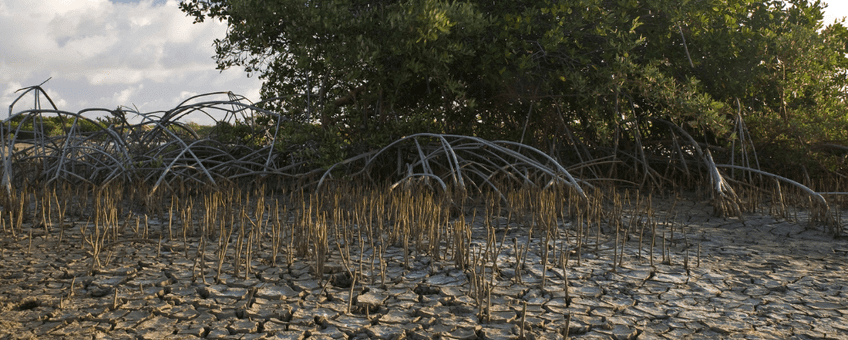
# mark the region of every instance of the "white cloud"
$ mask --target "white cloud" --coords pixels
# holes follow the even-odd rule
[[[848,16],[848,1],[842,0],[832,0],[830,1],[824,1],[827,6],[825,9],[824,22],[824,26],[834,23],[835,20],[841,20],[847,16]]]
[[[181,103],[187,99],[195,96],[199,94],[197,92],[187,91],[181,91],[177,97],[173,98],[174,103]]]
[[[67,106],[67,101],[65,100],[63,95],[56,91],[47,87],[45,90],[47,94],[47,96],[51,99],[53,103],[58,109],[62,109],[62,108]],[[42,107],[49,107],[47,103],[42,103]]]
[[[178,1],[146,0],[52,0],[34,1],[0,0],[0,53],[0,108],[6,108],[18,96],[12,92],[22,87],[39,84],[49,78],[53,78],[43,86],[63,110],[74,111],[92,107],[114,108],[119,105],[138,105],[141,111],[167,110],[178,104],[185,93],[204,93],[216,91],[232,91],[258,101],[260,82],[257,78],[248,79],[241,69],[233,69],[221,73],[215,69],[213,39],[225,37],[226,25],[213,20],[198,25],[178,9]],[[28,109],[17,104],[16,110]]]
[[[129,101],[130,101],[133,95],[143,88],[143,84],[141,84],[136,87],[128,87],[123,90],[119,92],[115,92],[112,97],[112,100],[116,102],[120,105],[128,106],[130,105]]]
[[[12,113],[8,111],[9,107],[18,96],[18,94],[14,92],[23,87],[22,83],[11,81],[3,84],[3,91],[0,95],[0,102],[4,105],[0,108],[4,114],[0,115],[3,118],[7,117],[7,115]],[[17,103],[14,105],[18,105]]]

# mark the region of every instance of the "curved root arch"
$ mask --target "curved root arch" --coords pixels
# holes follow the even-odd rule
[[[115,181],[155,181],[151,194],[160,187],[183,181],[216,185],[220,181],[226,181],[241,177],[257,175],[297,176],[293,169],[298,165],[279,162],[273,148],[277,140],[280,123],[288,119],[282,114],[262,109],[245,98],[228,92],[218,92],[199,95],[187,99],[171,110],[145,113],[122,107],[112,110],[96,108],[73,112],[58,110],[41,86],[33,86],[19,90],[23,92],[11,106],[9,117],[1,122],[0,137],[0,149],[2,184],[8,192],[20,180],[48,183],[60,180],[79,181],[100,185]],[[187,116],[201,114],[213,121],[215,126],[241,123],[254,129],[251,133],[258,142],[247,145],[222,142],[218,139],[200,136],[189,123],[184,123]],[[35,98],[34,108],[13,113],[14,106],[22,97],[31,93]],[[46,131],[44,122],[46,117],[59,117],[61,133]],[[260,115],[270,118],[271,126],[257,126],[253,124]],[[205,97],[227,95],[227,100],[199,101]],[[43,108],[41,104],[45,98],[51,108]],[[106,116],[108,119],[94,119],[99,116]]]
[[[394,188],[415,179],[433,179],[443,190],[447,190],[447,182],[463,192],[472,187],[479,191],[485,186],[501,194],[500,186],[492,179],[497,176],[503,176],[524,185],[538,185],[542,183],[546,186],[562,183],[572,187],[581,197],[586,198],[586,194],[580,185],[589,185],[575,178],[553,158],[537,149],[523,144],[507,141],[491,141],[471,136],[425,133],[420,133],[404,137],[375,152],[359,155],[337,163],[324,172],[317,185],[319,189],[327,179],[332,178],[333,171],[344,166],[350,169],[356,162],[361,162],[361,169],[347,174],[353,176],[364,174],[380,159],[395,148],[399,152],[398,169],[394,172],[401,177],[390,187]],[[404,166],[401,154],[404,147],[413,149],[409,154],[413,157],[407,160]]]

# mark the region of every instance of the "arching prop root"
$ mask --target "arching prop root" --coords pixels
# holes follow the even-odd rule
[[[458,135],[421,133],[402,138],[375,152],[359,155],[337,163],[324,172],[317,185],[320,189],[327,180],[333,177],[333,172],[344,167],[350,168],[355,164],[362,164],[358,171],[349,172],[348,176],[367,175],[370,168],[380,159],[385,159],[390,150],[401,152],[412,150],[398,156],[398,170],[395,174],[403,174],[389,187],[392,189],[407,185],[414,181],[427,183],[431,181],[443,190],[448,190],[449,184],[459,191],[466,191],[472,189],[479,191],[485,187],[493,190],[504,197],[494,178],[500,176],[519,185],[538,185],[545,187],[560,184],[568,185],[585,199],[586,195],[580,184],[588,185],[572,176],[566,169],[550,156],[530,146],[508,141],[489,141],[478,137]]]
[[[718,170],[710,152],[707,149],[705,162],[709,172],[712,185],[711,195],[712,197],[712,204],[716,215],[721,217],[732,216],[736,216],[745,223],[740,206],[740,201],[737,195],[731,186],[727,182]]]
[[[113,110],[94,108],[73,112],[58,110],[41,86],[33,86],[18,90],[24,92],[10,106],[10,116],[0,123],[0,183],[7,192],[11,192],[13,186],[22,181],[49,183],[59,181],[83,182],[98,185],[106,185],[114,181],[155,183],[151,194],[161,187],[170,187],[176,183],[194,183],[217,186],[219,181],[228,181],[247,176],[297,176],[301,163],[278,159],[280,154],[274,151],[281,122],[288,119],[285,115],[262,109],[245,98],[228,92],[218,92],[199,95],[187,99],[171,110],[145,113],[123,107]],[[200,136],[194,129],[195,125],[185,122],[191,115],[202,115],[214,122],[210,135]],[[251,141],[218,138],[236,124],[250,128]],[[35,105],[31,109],[13,112],[15,104],[29,92],[35,96]],[[61,132],[45,131],[47,117],[59,119]],[[198,101],[199,98],[226,95],[227,100]],[[263,125],[255,123],[260,116],[269,118],[269,124]],[[46,98],[50,108],[43,108],[41,102]]]

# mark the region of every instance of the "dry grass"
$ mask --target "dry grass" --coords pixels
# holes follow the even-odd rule
[[[4,122],[8,128],[13,117],[36,120],[43,114],[65,115],[70,123],[65,136],[49,136],[37,133],[24,145],[6,130],[0,130],[3,189],[0,199],[3,236],[31,241],[33,230],[42,230],[45,238],[65,243],[69,229],[78,232],[80,246],[88,250],[92,272],[109,264],[114,248],[122,244],[183,241],[179,250],[194,263],[195,278],[219,281],[225,276],[249,278],[258,260],[270,266],[291,266],[298,261],[308,261],[317,279],[386,284],[385,257],[389,249],[400,249],[407,268],[413,258],[428,257],[436,261],[448,261],[471,276],[472,288],[482,316],[487,311],[487,298],[503,263],[512,265],[520,282],[531,245],[540,245],[543,266],[566,271],[570,260],[580,264],[585,254],[612,248],[614,269],[629,261],[624,248],[637,244],[639,262],[645,246],[651,265],[657,253],[661,262],[670,263],[668,239],[675,240],[688,226],[675,225],[675,208],[684,188],[699,200],[712,200],[716,215],[744,217],[745,213],[766,213],[790,220],[806,214],[811,225],[822,226],[836,237],[844,235],[841,213],[845,185],[818,183],[829,191],[819,192],[797,182],[753,168],[755,158],[742,148],[742,165],[720,164],[677,124],[656,120],[673,131],[675,148],[665,150],[665,167],[660,169],[645,151],[619,153],[566,166],[538,149],[508,141],[490,141],[475,137],[421,133],[403,138],[379,150],[352,157],[313,177],[318,170],[297,171],[299,164],[285,164],[276,159],[272,146],[277,133],[270,133],[268,145],[238,145],[240,157],[213,138],[201,138],[180,118],[197,111],[224,122],[238,118],[250,121],[257,114],[270,115],[279,122],[285,115],[264,111],[230,93],[230,100],[184,103],[171,110],[157,113],[140,113],[122,109],[114,112],[126,122],[126,112],[141,116],[141,123],[107,127],[91,133],[80,133],[76,125],[97,109],[75,113],[38,107],[18,112]],[[396,170],[381,177],[371,176],[373,167],[392,163]],[[658,196],[671,197],[672,207],[659,214],[654,199]],[[719,169],[740,170],[743,175],[734,180]],[[618,172],[630,168],[633,175],[601,176]],[[27,90],[44,96],[39,86]],[[214,254],[214,261],[207,261],[207,252]],[[68,229],[68,225],[80,223],[80,228]]]
[[[316,191],[270,189],[265,185],[184,188],[150,202],[152,187],[72,185],[65,182],[51,187],[26,187],[1,196],[3,237],[31,243],[34,232],[57,245],[76,241],[89,255],[91,272],[109,265],[117,248],[139,243],[165,245],[194,263],[193,278],[210,284],[226,277],[251,278],[258,264],[286,268],[298,263],[308,263],[316,280],[355,281],[365,284],[387,284],[386,262],[389,252],[408,269],[416,259],[429,258],[434,262],[446,262],[469,274],[472,295],[484,315],[488,295],[506,266],[514,269],[513,279],[520,283],[528,265],[528,253],[532,251],[546,268],[567,271],[569,261],[579,266],[585,254],[610,254],[613,271],[631,261],[671,264],[671,242],[678,242],[692,227],[679,223],[678,200],[709,200],[711,190],[681,198],[681,192],[649,192],[605,186],[597,187],[588,192],[588,200],[570,186],[536,187],[511,187],[500,182],[501,188],[458,201],[453,191],[437,192],[423,186],[389,190],[390,186],[368,186],[334,183]],[[753,186],[737,190],[739,209],[753,213],[769,213],[780,218],[801,220],[805,214],[815,223],[815,211],[803,208],[808,196],[799,190],[783,189],[781,198]],[[687,247],[685,261],[676,265],[695,266],[696,249]],[[842,235],[843,228],[838,222],[830,225],[831,231]],[[843,221],[839,213],[832,213],[833,221]],[[548,286],[548,279],[542,275],[541,288]]]

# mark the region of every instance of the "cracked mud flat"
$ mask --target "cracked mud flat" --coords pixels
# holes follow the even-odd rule
[[[517,339],[523,332],[527,339],[664,339],[768,338],[848,339],[848,240],[833,238],[803,222],[794,222],[748,213],[744,221],[714,217],[706,203],[683,202],[677,207],[678,229],[673,235],[667,226],[659,225],[653,255],[646,230],[639,257],[639,232],[630,231],[620,267],[613,269],[614,233],[606,232],[596,247],[591,229],[579,256],[571,254],[566,273],[553,259],[544,267],[538,238],[533,238],[524,268],[516,271],[514,247],[507,241],[498,258],[500,273],[492,279],[490,266],[484,268],[486,281],[492,283],[488,294],[478,295],[471,270],[459,270],[451,260],[434,261],[413,251],[406,267],[402,248],[389,247],[384,254],[385,278],[381,274],[381,262],[367,248],[360,267],[358,253],[351,256],[362,275],[353,286],[337,250],[330,250],[323,282],[315,278],[312,259],[296,259],[288,266],[284,249],[275,268],[266,260],[270,250],[252,255],[251,272],[245,279],[243,267],[237,279],[231,260],[224,262],[222,281],[215,283],[215,241],[208,245],[200,262],[197,238],[158,241],[165,224],[151,221],[150,236],[144,240],[127,241],[112,245],[99,256],[105,266],[91,274],[91,252],[80,238],[80,222],[67,227],[61,244],[55,229],[47,235],[43,227],[26,227],[14,237],[4,230],[0,260],[0,339],[93,338],[134,339]],[[497,237],[526,243],[528,233],[515,225]],[[485,232],[476,224],[472,243],[482,242]],[[574,232],[567,221],[559,227],[569,232],[573,247]],[[662,258],[663,234],[668,250],[666,263]]]

